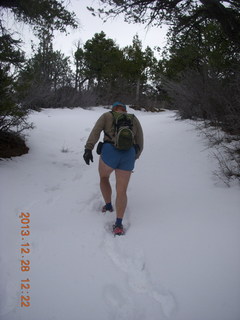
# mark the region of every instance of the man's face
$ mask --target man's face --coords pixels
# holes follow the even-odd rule
[[[125,113],[126,111],[124,107],[120,105],[115,107],[114,107],[113,111],[121,113]]]

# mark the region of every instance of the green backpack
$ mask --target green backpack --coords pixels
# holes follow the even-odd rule
[[[133,126],[133,123],[134,115],[132,114],[115,112],[113,111],[110,113],[112,113],[114,121],[115,133],[115,147],[120,150],[129,150],[134,144],[134,135],[132,130]]]

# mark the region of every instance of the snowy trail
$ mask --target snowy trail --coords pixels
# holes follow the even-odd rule
[[[189,122],[176,121],[173,112],[155,114],[135,112],[141,121],[145,135],[145,148],[142,157],[137,162],[129,187],[129,203],[124,221],[129,227],[126,236],[114,238],[105,228],[115,220],[115,212],[103,214],[99,212],[102,205],[98,182],[98,157],[94,151],[94,163],[87,167],[82,159],[84,144],[92,126],[104,109],[99,108],[91,110],[45,110],[30,116],[37,126],[29,135],[30,153],[22,157],[0,162],[0,189],[1,195],[0,210],[0,267],[1,271],[0,286],[0,320],[66,320],[90,320],[101,319],[132,320],[136,319],[167,320],[238,320],[240,316],[240,258],[239,247],[240,207],[239,186],[226,187],[216,184],[211,175],[217,164],[209,156],[209,151],[202,140]],[[30,236],[20,236],[23,224],[19,216],[23,212],[30,212]],[[20,307],[21,295],[30,297],[31,307]],[[30,253],[20,256],[21,249],[27,240],[30,244]],[[27,271],[21,271],[21,260],[29,260],[31,268]],[[28,277],[31,286],[28,293],[21,285]],[[114,174],[111,178],[115,197]]]
[[[148,275],[148,271],[146,269],[144,253],[136,247],[134,250],[129,250],[128,243],[123,239],[116,239],[114,242],[111,236],[106,235],[106,238],[104,244],[106,252],[117,268],[126,274],[126,279],[129,295],[129,291],[136,295],[141,294],[151,298],[161,305],[160,306],[163,313],[168,318],[176,307],[175,302],[173,297],[170,293],[165,290],[160,290],[161,288],[156,289],[152,283]],[[132,318],[132,315],[126,315],[126,319]],[[119,319],[124,319],[122,317],[118,315]],[[116,298],[113,303],[117,303]],[[149,316],[145,314],[145,319]],[[125,309],[127,304],[125,303]]]

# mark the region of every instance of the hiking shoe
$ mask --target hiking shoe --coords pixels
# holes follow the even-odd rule
[[[102,212],[107,212],[105,211],[113,212],[113,209],[112,204],[107,204],[102,207]]]
[[[118,235],[121,236],[119,235],[124,235],[124,232],[123,225],[113,225],[113,232],[114,236]]]

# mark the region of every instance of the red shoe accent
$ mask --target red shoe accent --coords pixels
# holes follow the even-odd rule
[[[113,234],[116,235],[120,235],[118,236],[123,235],[124,235],[124,233],[123,226],[115,226],[114,224],[113,229]]]

